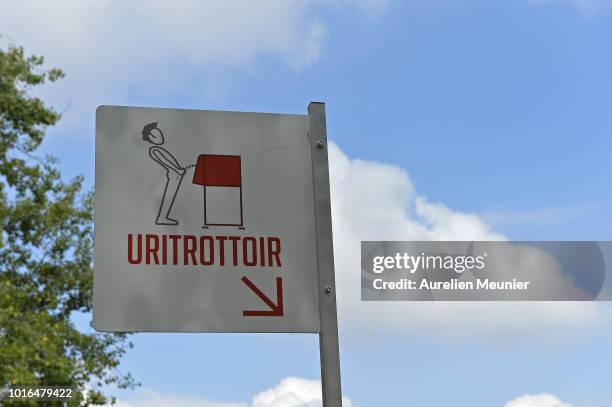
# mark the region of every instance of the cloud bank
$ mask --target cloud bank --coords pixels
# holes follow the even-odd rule
[[[82,131],[92,120],[94,109],[101,104],[127,104],[138,100],[147,105],[172,95],[186,101],[201,101],[223,93],[236,73],[252,73],[260,59],[267,58],[296,72],[307,69],[319,60],[329,36],[329,30],[324,17],[325,12],[353,11],[368,18],[380,16],[387,9],[387,0],[264,0],[260,1],[240,0],[178,0],[171,3],[140,0],[121,2],[106,0],[91,2],[68,0],[56,2],[34,0],[25,2],[15,1],[5,2],[0,17],[0,34],[25,47],[28,52],[45,56],[49,66],[61,67],[67,74],[65,79],[43,90],[47,99],[60,110],[66,110],[61,126]]]
[[[353,336],[365,333],[404,333],[458,337],[467,336],[485,340],[495,337],[499,339],[540,336],[553,337],[560,333],[567,337],[569,333],[590,332],[608,322],[608,314],[601,303],[503,302],[462,303],[442,302],[360,302],[360,240],[507,240],[504,235],[491,229],[479,216],[454,210],[441,203],[433,202],[418,194],[408,173],[400,167],[377,162],[350,158],[336,145],[331,142],[329,150],[338,306],[341,328]]]
[[[214,401],[199,397],[169,394],[162,394],[153,390],[145,389],[138,392],[132,398],[119,400],[115,407],[219,407],[322,407],[321,385],[320,381],[293,377],[287,377],[278,384],[253,396],[250,403]],[[572,405],[564,402],[554,395],[544,393],[537,395],[524,395],[506,403],[503,407],[573,407]],[[354,403],[348,398],[343,396],[343,407],[352,407]]]
[[[152,390],[144,390],[132,399],[119,401],[116,406],[121,407],[232,407],[322,407],[321,383],[317,380],[310,380],[294,377],[287,377],[274,387],[263,391],[255,395],[250,403],[218,402],[196,397],[173,395],[163,395]],[[352,407],[351,401],[343,396],[343,407]]]

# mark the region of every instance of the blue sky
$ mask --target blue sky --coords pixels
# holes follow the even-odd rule
[[[44,150],[60,157],[65,175],[85,174],[87,186],[93,186],[94,108],[106,104],[302,113],[310,100],[326,101],[329,137],[338,145],[330,153],[337,206],[335,225],[344,392],[354,406],[503,406],[520,395],[549,393],[568,404],[533,399],[518,401],[509,407],[612,407],[610,332],[612,309],[605,304],[354,304],[359,246],[349,236],[361,239],[440,238],[491,238],[569,240],[611,240],[612,192],[607,183],[612,170],[612,95],[610,39],[612,35],[612,4],[605,0],[417,1],[354,0],[262,2],[256,7],[242,0],[183,3],[171,7],[156,3],[125,5],[102,1],[89,6],[65,0],[51,10],[42,2],[7,3],[0,19],[0,32],[28,50],[47,56],[49,64],[64,68],[68,77],[41,93],[65,114],[62,122],[50,131]],[[319,379],[318,341],[313,335],[212,335],[138,334],[122,366],[158,397],[190,397],[198,405],[212,406],[203,400],[250,403],[254,395],[277,386],[286,376]],[[357,226],[361,211],[391,213],[401,222],[372,218]],[[384,171],[389,181],[380,186],[359,182],[371,171]],[[148,396],[124,391],[119,398],[129,406],[145,405]],[[367,199],[374,190],[377,202]]]

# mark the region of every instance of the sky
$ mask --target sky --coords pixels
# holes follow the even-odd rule
[[[275,0],[141,1],[0,1],[0,30],[3,45],[12,42],[46,58],[47,65],[64,69],[67,77],[36,92],[64,115],[60,123],[50,130],[42,151],[59,156],[64,177],[84,174],[86,187],[93,188],[95,107],[104,104],[287,113],[305,113],[309,101],[325,101],[327,110],[331,186],[344,406],[612,407],[611,306],[603,303],[360,303],[360,240],[612,240],[612,189],[607,187],[612,165],[608,152],[612,149],[612,52],[612,3],[608,0],[405,0]],[[133,391],[118,391],[119,406],[320,407],[318,337],[304,334],[136,334],[120,369],[132,373],[143,386]],[[86,327],[89,315],[76,320]]]

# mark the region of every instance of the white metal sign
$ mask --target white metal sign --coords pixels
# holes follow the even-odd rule
[[[96,111],[95,254],[94,277],[94,328],[103,331],[234,332],[320,332],[319,287],[316,229],[316,186],[308,115],[294,115],[104,106]]]

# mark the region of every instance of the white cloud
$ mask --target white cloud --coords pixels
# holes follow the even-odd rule
[[[164,395],[152,390],[143,390],[135,397],[129,400],[119,400],[116,406],[121,407],[236,407],[322,407],[321,383],[317,380],[310,380],[294,377],[289,377],[282,380],[277,386],[259,393],[254,396],[251,403],[218,402],[196,397],[164,394]],[[347,398],[343,396],[343,407],[351,407],[353,403]]]
[[[325,9],[340,10],[354,10],[368,16],[380,15],[386,10],[387,0],[260,0],[179,0],[171,2],[136,0],[125,2],[102,0],[91,2],[64,0],[51,3],[45,0],[4,2],[0,20],[0,34],[7,36],[29,52],[45,56],[49,66],[61,67],[68,75],[60,83],[46,87],[44,96],[60,110],[67,108],[61,123],[63,127],[84,131],[83,127],[91,124],[95,107],[100,104],[125,104],[136,101],[148,106],[172,95],[179,95],[182,100],[202,103],[203,98],[215,92],[224,93],[222,87],[232,83],[232,74],[253,72],[260,57],[271,57],[297,72],[308,68],[319,59],[329,35],[327,25],[322,16]]]
[[[287,377],[274,387],[256,394],[249,403],[235,402],[214,401],[199,397],[170,394],[163,394],[150,389],[141,389],[131,398],[118,400],[114,407],[242,407],[322,407],[321,381],[292,377]],[[574,407],[570,404],[562,401],[554,395],[544,393],[537,395],[524,395],[507,402],[503,407]],[[350,399],[343,397],[343,407],[352,407],[353,405]]]
[[[558,397],[548,394],[542,394],[538,395],[525,395],[517,398],[507,403],[504,407],[572,407],[572,405],[561,401]]]
[[[407,172],[399,167],[381,163],[348,158],[333,142],[329,148],[336,275],[338,287],[337,293],[341,328],[351,333],[382,333],[440,334],[444,336],[468,336],[478,338],[513,338],[563,333],[562,337],[568,337],[570,332],[589,332],[607,322],[607,315],[601,303],[501,302],[472,303],[444,302],[360,302],[360,240],[506,240],[505,236],[493,230],[477,215],[453,210],[440,203],[434,203],[418,194]]]
[[[310,380],[293,377],[289,377],[282,380],[280,384],[273,388],[260,393],[253,398],[252,407],[318,407],[322,406],[322,392],[320,380]],[[353,403],[347,398],[343,396],[343,407],[351,407]]]

